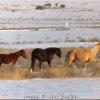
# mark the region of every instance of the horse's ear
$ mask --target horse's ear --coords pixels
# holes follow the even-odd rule
[[[95,44],[98,46],[100,45],[100,43]]]
[[[24,49],[21,49],[22,52]]]
[[[100,42],[97,44],[100,45]]]

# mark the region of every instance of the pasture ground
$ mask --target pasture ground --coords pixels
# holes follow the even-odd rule
[[[78,62],[74,63],[79,67],[76,68],[72,66],[67,66],[64,62],[66,54],[70,49],[71,48],[63,48],[61,49],[62,51],[62,58],[60,59],[55,56],[54,57],[54,58],[52,62],[52,66],[50,69],[49,67],[47,63],[48,62],[44,62],[42,65],[42,69],[39,69],[38,65],[38,61],[36,61],[35,68],[35,69],[32,73],[30,72],[31,60],[31,53],[33,49],[26,49],[26,52],[28,56],[28,59],[23,59],[21,56],[18,60],[15,66],[13,66],[10,64],[3,64],[0,69],[0,79],[20,80],[24,79],[41,78],[79,78],[94,77],[92,78],[96,77],[100,77],[100,61],[99,64],[93,63],[94,62],[89,63],[88,67],[86,68],[88,69],[85,69],[82,63]],[[0,53],[2,54],[3,53],[12,53],[18,51],[17,49],[0,49]],[[100,54],[99,52],[97,56],[98,58],[99,60],[100,58]]]

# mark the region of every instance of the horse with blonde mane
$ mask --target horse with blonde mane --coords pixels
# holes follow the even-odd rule
[[[72,64],[76,61],[84,62],[85,63],[85,67],[87,67],[88,63],[94,61],[92,62],[97,62],[98,60],[97,61],[96,56],[99,51],[100,47],[100,43],[99,43],[94,46],[90,48],[80,49],[75,49],[75,48],[70,50],[67,54],[65,61],[65,64],[67,61],[67,65],[71,65]]]

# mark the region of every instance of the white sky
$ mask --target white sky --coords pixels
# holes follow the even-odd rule
[[[47,1],[54,3],[52,2],[56,3],[55,2],[61,3],[59,2],[67,2],[69,0],[0,0],[0,3],[4,3],[2,4],[7,3],[22,3],[33,2],[34,3],[41,2],[44,1],[42,2]]]
[[[43,1],[44,3],[44,1],[57,2],[64,2],[77,1],[88,1],[92,2],[93,1],[100,1],[100,0],[0,0],[0,3],[5,3],[18,2],[36,2]]]

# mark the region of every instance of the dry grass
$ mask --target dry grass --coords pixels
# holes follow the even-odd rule
[[[6,65],[2,65],[2,67],[0,69],[0,79],[17,80],[29,79],[34,78],[74,78],[72,77],[76,78],[93,77],[100,77],[100,63],[99,63],[98,67],[96,63],[90,63],[87,68],[88,69],[84,69],[82,66],[82,63],[78,64],[75,65],[80,66],[77,69],[72,66],[70,66],[64,65],[64,61],[66,53],[70,48],[68,49],[64,48],[63,50],[62,48],[62,58],[60,60],[55,56],[52,62],[52,66],[50,69],[47,63],[43,63],[42,65],[42,69],[39,69],[38,65],[38,61],[35,66],[35,70],[31,73],[30,68],[31,59],[30,58],[32,50],[28,50],[28,48],[26,51],[29,58],[28,59],[24,59],[20,57],[17,62],[15,66],[15,68],[11,65],[10,64]],[[18,50],[8,50],[0,49],[0,52],[3,53],[9,53],[17,51]],[[100,54],[98,54],[98,58],[100,58]]]
[[[46,70],[45,69],[40,71],[39,73],[40,73],[38,77],[43,78],[74,78],[72,77],[77,78],[81,78],[88,77],[89,74],[88,73],[87,69],[85,70],[81,70],[73,68],[67,68],[69,67],[65,68],[67,67],[62,67],[58,68],[50,68]]]
[[[2,72],[1,70],[0,75],[0,79],[14,80],[18,80],[27,79],[28,70],[26,69],[25,69],[19,68],[21,69],[16,69],[13,71],[4,71]]]
[[[36,70],[31,73],[31,71],[29,69],[25,68],[16,68],[15,70],[11,71],[1,71],[0,74],[0,79],[16,80],[30,79],[35,78],[74,78],[72,77],[77,78],[92,77],[100,77],[100,68],[98,71],[97,67],[93,72],[88,70],[88,68],[86,69],[82,68],[80,71],[80,69],[76,69],[73,67],[62,66],[62,68],[60,65],[60,67],[44,68]]]
[[[40,71],[41,76],[39,77],[44,78],[65,78],[67,76],[67,72],[66,68],[62,67],[64,68],[51,68],[45,69]]]

